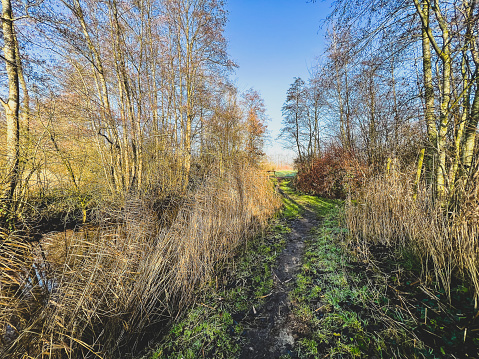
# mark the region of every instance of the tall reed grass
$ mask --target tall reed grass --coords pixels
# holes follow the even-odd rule
[[[449,296],[454,275],[464,276],[469,282],[477,299],[479,295],[479,213],[478,178],[474,178],[469,189],[462,189],[466,195],[460,206],[448,211],[432,200],[433,196],[428,188],[422,183],[417,190],[417,197],[415,197],[414,186],[411,176],[403,173],[394,172],[389,175],[378,176],[368,181],[354,202],[349,199],[346,206],[346,221],[350,234],[363,254],[367,254],[369,244],[380,244],[405,248],[412,251],[423,262],[423,275],[433,274],[438,282],[442,284]]]
[[[247,238],[263,228],[281,203],[265,173],[248,165],[240,165],[222,177],[211,175],[183,198],[180,205],[159,206],[150,198],[129,199],[123,210],[116,214],[122,221],[108,219],[106,215],[99,226],[85,226],[77,231],[69,231],[47,235],[36,247],[25,243],[25,238],[4,233],[0,245],[2,269],[0,280],[0,357],[22,358],[95,358],[117,358],[136,351],[148,330],[171,320],[193,299],[194,290],[210,280],[216,264],[231,257]],[[164,213],[159,215],[158,208],[163,208]]]

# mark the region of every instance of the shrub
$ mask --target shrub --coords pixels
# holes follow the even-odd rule
[[[363,183],[369,170],[353,153],[344,150],[340,147],[332,146],[320,157],[300,166],[296,180],[296,185],[299,190],[303,192],[329,198],[346,198],[349,192],[358,190]]]

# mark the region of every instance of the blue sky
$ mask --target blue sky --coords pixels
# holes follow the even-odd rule
[[[320,26],[331,10],[329,1],[319,1],[312,3],[307,0],[227,0],[226,8],[229,12],[229,21],[226,27],[225,35],[228,40],[230,57],[241,66],[236,71],[234,78],[240,92],[252,88],[259,92],[265,101],[267,112],[271,120],[268,125],[271,136],[271,144],[265,149],[268,155],[284,154],[291,156],[276,139],[281,127],[281,108],[285,99],[287,90],[296,77],[301,77],[306,81],[309,76],[309,69],[315,64],[315,60],[324,50],[324,31],[320,30]]]

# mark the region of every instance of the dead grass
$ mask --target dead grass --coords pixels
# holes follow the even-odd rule
[[[423,264],[423,279],[439,282],[450,296],[451,282],[454,275],[464,276],[474,290],[474,296],[479,297],[479,215],[477,178],[472,182],[476,184],[465,191],[466,195],[458,209],[446,211],[433,201],[431,194],[425,186],[419,186],[417,197],[414,200],[413,191],[414,185],[410,175],[396,172],[386,176],[379,176],[370,180],[362,189],[356,201],[349,200],[346,209],[346,223],[359,252],[366,256],[369,244],[382,244],[390,246],[399,246],[411,249]]]
[[[111,216],[119,216],[122,220],[116,224],[105,215],[102,224],[94,227],[85,226],[80,230],[47,235],[37,246],[29,245],[24,238],[3,234],[0,251],[2,266],[0,308],[0,357],[38,357],[57,358],[96,357],[109,358],[135,352],[148,329],[159,323],[166,323],[177,315],[185,305],[191,302],[194,289],[208,282],[217,263],[231,257],[247,238],[264,226],[281,204],[265,174],[254,168],[240,165],[223,177],[209,176],[181,201],[181,207],[168,209],[169,220],[165,222],[157,213],[158,207],[152,199],[130,199],[122,211]]]

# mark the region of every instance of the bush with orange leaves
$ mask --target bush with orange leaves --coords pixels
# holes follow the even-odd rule
[[[349,192],[355,192],[362,186],[369,172],[368,166],[362,162],[351,152],[337,146],[332,146],[323,153],[321,157],[314,159],[300,166],[296,180],[296,185],[297,189],[303,192],[329,198],[346,198]]]

